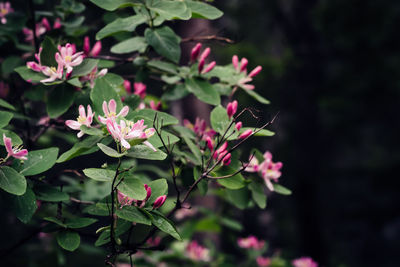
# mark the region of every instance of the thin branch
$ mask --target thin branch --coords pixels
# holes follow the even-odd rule
[[[183,42],[199,41],[212,40],[221,41],[229,44],[233,44],[234,42],[234,41],[228,38],[215,35],[210,35],[206,36],[195,36],[184,38],[180,41]]]
[[[77,199],[73,197],[70,197],[70,201],[81,204],[90,205],[91,205],[96,203],[92,201],[85,201]]]
[[[34,5],[33,0],[29,0],[29,7],[30,13],[32,20],[31,27],[33,35],[33,40],[36,54],[39,50],[39,47],[36,30],[35,12],[35,8]]]

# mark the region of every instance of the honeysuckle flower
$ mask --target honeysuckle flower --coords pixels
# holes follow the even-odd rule
[[[318,267],[318,265],[312,258],[308,257],[302,257],[297,259],[296,259],[292,261],[293,266],[296,267]]]
[[[250,129],[247,130],[243,132],[243,133],[239,135],[238,139],[244,139],[253,134],[253,131]]]
[[[49,76],[49,78],[41,80],[40,82],[44,83],[48,82],[52,82],[56,80],[57,79],[62,79],[63,75],[63,65],[59,63],[57,68],[55,67],[47,67],[49,66],[42,67],[42,70],[41,70],[44,75]]]
[[[150,197],[152,192],[151,187],[146,184],[144,184],[144,185],[146,192],[146,196],[145,201],[147,201]]]
[[[212,139],[208,136],[207,135],[206,142],[207,146],[210,151],[213,151],[214,147]]]
[[[252,78],[248,76],[247,77],[241,78],[238,82],[238,86],[239,86],[244,89],[247,90],[254,90],[255,86],[250,84],[247,84],[252,81]]]
[[[135,123],[131,121],[127,121],[121,120],[119,125],[115,120],[108,119],[106,123],[107,129],[113,138],[117,141],[126,149],[130,149],[131,146],[128,141],[132,139],[141,139],[145,140],[151,137],[155,132],[154,128],[144,129],[148,127],[144,124],[144,120],[140,120]],[[156,151],[153,145],[147,141],[145,141],[142,143],[149,147],[154,151]]]
[[[242,126],[242,122],[240,121],[236,123],[235,126],[236,130],[239,131],[240,130]]]
[[[42,18],[41,22],[44,27],[45,27],[48,32],[49,30],[50,32],[51,28],[49,21],[48,22],[47,18]]]
[[[2,24],[6,24],[7,22],[6,15],[14,11],[11,6],[10,2],[4,2],[6,3],[0,2],[0,20]]]
[[[37,61],[38,62],[30,61],[26,63],[27,68],[34,70],[32,71],[41,72],[43,68],[43,66],[41,64],[40,55],[42,51],[42,47],[40,47],[38,53],[35,53],[35,58]]]
[[[227,148],[228,144],[227,142],[223,142],[225,143],[223,144],[214,152],[213,157],[214,159],[218,161],[221,160],[222,164],[225,165],[229,165],[231,162],[231,153],[228,153]]]
[[[95,57],[99,55],[101,51],[102,47],[101,41],[97,41],[91,49],[89,37],[87,36],[85,36],[84,39],[83,52],[85,56],[91,56]]]
[[[63,65],[63,67],[67,69],[67,74],[71,73],[73,69],[73,67],[77,66],[81,64],[83,60],[82,52],[75,53],[76,48],[72,45],[68,43],[64,46],[60,46],[59,44],[58,48],[59,52],[57,52],[55,56],[58,63]]]
[[[42,35],[48,31],[49,24],[47,19],[45,18],[43,18],[40,22],[36,23],[35,28],[35,33],[37,38],[38,38]],[[29,42],[33,42],[34,38],[33,31],[30,29],[25,27],[22,30],[25,36],[25,41]]]
[[[238,72],[239,70],[239,60],[237,55],[234,55],[232,58],[232,63],[234,67]]]
[[[83,105],[80,105],[79,108],[79,115],[76,121],[72,120],[67,120],[65,123],[66,125],[72,129],[76,130],[80,130],[77,135],[78,138],[82,137],[85,134],[80,129],[81,126],[84,125],[88,127],[91,127],[92,121],[93,123],[94,111],[93,113],[90,105],[87,106],[87,113],[86,115],[85,109]]]
[[[192,62],[196,61],[200,53],[200,52],[202,45],[201,43],[197,43],[193,48],[191,51],[191,60]]]
[[[131,94],[132,93],[131,82],[128,80],[124,80],[123,85],[125,89],[127,94]]]
[[[237,242],[239,247],[246,249],[252,249],[259,250],[263,248],[265,244],[265,241],[261,240],[259,240],[254,236],[250,236],[246,238],[238,238],[238,240]]]
[[[257,265],[260,267],[266,267],[270,266],[271,262],[271,259],[268,257],[264,257],[260,256],[256,258]]]
[[[261,66],[258,66],[252,70],[249,74],[248,77],[255,77],[257,75],[261,72],[262,68]]]
[[[158,246],[161,242],[161,237],[158,236],[153,238],[151,236],[146,242],[146,244],[152,247],[154,247]]]
[[[150,104],[150,108],[154,110],[160,110],[161,108],[161,103],[160,101],[155,104],[154,100],[151,100],[149,104]]]
[[[229,118],[230,119],[237,111],[238,102],[235,100],[232,102],[228,103],[227,108],[227,114]]]
[[[22,149],[22,147],[20,146],[12,146],[12,142],[11,138],[6,137],[6,136],[3,132],[3,142],[5,146],[7,153],[6,159],[10,158],[8,157],[13,157],[17,159],[26,160],[27,160],[27,157],[26,157],[28,153],[27,149]]]
[[[202,53],[199,58],[198,71],[200,73],[202,73],[205,63],[205,59],[207,58],[210,53],[210,48],[206,48]]]
[[[106,101],[104,101],[102,106],[104,114],[104,117],[103,117],[99,115],[98,117],[99,121],[103,124],[107,124],[107,120],[110,119],[113,121],[120,117],[124,117],[128,114],[129,110],[129,107],[125,105],[117,115],[116,110],[117,105],[115,100],[113,99],[111,99],[108,103],[108,107]]]
[[[53,25],[53,29],[58,29],[62,27],[61,20],[60,18],[56,18]]]
[[[216,62],[214,61],[213,61],[207,65],[201,72],[201,74],[204,74],[209,72],[210,71],[216,66]]]
[[[80,79],[82,82],[89,81],[90,87],[91,88],[93,88],[95,84],[95,81],[97,78],[105,76],[107,74],[108,70],[107,68],[103,69],[102,70],[98,72],[98,69],[96,65],[91,72],[87,75],[83,77],[80,78]]]
[[[199,261],[208,262],[211,260],[210,255],[210,250],[200,245],[195,241],[191,241],[186,247],[185,252],[186,256],[192,260],[195,261]]]
[[[128,206],[132,205],[132,204],[134,200],[134,199],[129,197],[120,191],[118,190],[117,194],[117,198],[120,205],[121,205],[120,208],[122,208],[124,206]]]
[[[184,126],[194,131],[194,132],[197,136],[201,137],[202,140],[206,140],[208,136],[209,137],[212,138],[215,136],[216,132],[209,127],[207,126],[206,121],[197,117],[195,121],[195,122],[194,126],[189,120],[185,119],[183,121]]]
[[[143,83],[139,82],[135,82],[134,85],[134,94],[140,96],[141,99],[144,99],[146,95],[146,85]]]
[[[153,209],[156,209],[161,207],[164,203],[166,199],[166,195],[162,195],[162,196],[157,197],[154,203],[153,204]]]

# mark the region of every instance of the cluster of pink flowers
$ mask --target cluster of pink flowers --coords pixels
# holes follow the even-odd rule
[[[147,88],[145,84],[140,82],[135,82],[134,85],[134,90],[133,94],[137,95],[141,98],[141,102],[139,105],[138,109],[142,109],[146,108],[146,105],[144,101],[143,101],[146,96],[146,90]],[[153,100],[152,99],[149,103],[149,107],[154,110],[160,110],[162,105],[160,101],[157,102],[157,103]],[[132,94],[132,90],[131,83],[129,80],[125,80],[123,85],[128,95]]]
[[[264,247],[265,243],[266,242],[262,240],[258,240],[255,236],[250,236],[246,238],[239,238],[237,242],[239,247],[246,249],[249,249],[260,250]]]
[[[57,79],[62,79],[64,70],[65,67],[67,76],[73,71],[73,67],[77,66],[81,64],[83,60],[83,55],[82,57],[83,52],[76,52],[75,46],[68,43],[64,46],[58,46],[58,51],[55,55],[55,59],[58,65],[57,68],[52,66],[44,66],[41,64],[40,55],[42,51],[42,48],[39,49],[39,53],[35,55],[37,62],[31,61],[26,64],[28,68],[32,69],[32,70],[37,72],[41,72],[45,75],[50,77],[49,78],[41,80],[42,83],[51,82],[55,81]]]
[[[5,161],[10,157],[14,157],[14,158],[23,160],[27,160],[27,157],[26,157],[28,153],[27,149],[22,149],[22,147],[20,146],[12,146],[12,139],[5,136],[7,135],[3,134],[3,142],[7,152],[7,155],[5,159],[3,160]]]
[[[184,126],[194,131],[194,132],[197,136],[203,140],[207,140],[208,137],[213,139],[216,133],[214,130],[207,126],[207,125],[204,119],[196,118],[194,126],[189,120],[185,119],[183,121]]]
[[[259,66],[255,68],[247,75],[247,69],[248,61],[246,58],[242,58],[239,63],[239,59],[237,55],[232,56],[232,62],[233,66],[237,72],[238,73],[244,73],[246,76],[243,78],[239,80],[238,85],[243,88],[247,90],[253,90],[255,85],[247,84],[252,81],[252,78],[259,74],[263,67]]]
[[[117,195],[118,201],[121,206],[121,208],[124,206],[129,206],[133,204],[134,202],[134,205],[141,208],[144,207],[148,200],[151,196],[152,192],[150,187],[146,184],[144,186],[147,193],[145,199],[143,200],[137,200],[129,197],[120,191],[119,190]],[[153,204],[152,203],[153,209],[155,209],[160,208],[164,203],[166,199],[166,195],[162,195],[162,196],[157,197]]]
[[[90,56],[95,57],[99,55],[101,51],[102,47],[101,41],[97,41],[93,46],[92,48],[90,45],[90,41],[88,36],[85,36],[84,39],[83,49],[83,53],[85,57],[89,57]]]
[[[77,135],[78,138],[82,137],[84,134],[80,129],[81,126],[84,125],[88,127],[91,127],[92,121],[93,123],[94,111],[93,113],[90,105],[87,106],[87,114],[83,105],[80,105],[79,108],[79,116],[76,121],[72,120],[67,120],[65,123],[66,125],[72,129],[76,130],[80,130]]]
[[[202,49],[202,45],[201,43],[197,43],[193,48],[191,51],[191,62],[195,62],[197,59],[198,63],[198,73],[200,74],[204,74],[210,71],[215,67],[216,63],[217,62],[213,61],[206,66],[205,65],[205,61],[206,59],[209,55],[211,51],[211,50],[208,46],[200,55],[201,47]]]
[[[276,162],[276,163],[272,161],[272,154],[268,151],[267,150],[264,154],[264,161],[260,163],[259,162],[256,157],[253,157],[246,168],[245,171],[250,172],[257,172],[261,175],[264,180],[265,183],[269,190],[274,191],[274,187],[271,181],[277,182],[279,177],[281,176],[281,172],[280,169],[282,168],[283,164],[280,162]]]
[[[228,153],[227,149],[228,145],[227,141],[226,143],[225,141],[218,149],[217,148],[213,154],[213,158],[218,161],[222,159],[222,164],[225,165],[229,165],[231,162],[231,153]],[[213,141],[212,140],[208,138],[207,141],[207,145],[210,150],[210,151],[214,151],[214,148],[212,144]]]
[[[318,265],[312,258],[308,257],[302,257],[297,259],[296,259],[292,261],[293,266],[296,267],[318,267]]]
[[[6,24],[7,22],[6,15],[14,11],[11,6],[10,2],[4,2],[6,3],[0,2],[0,20],[2,24]]]
[[[256,259],[257,265],[260,267],[266,267],[270,266],[271,262],[271,259],[269,257],[265,257],[259,256]]]
[[[211,258],[210,257],[210,250],[198,244],[197,241],[193,240],[186,246],[186,248],[185,252],[186,256],[194,261],[198,261],[209,262]]]
[[[36,37],[39,37],[48,31],[52,30],[53,29],[57,29],[61,28],[61,20],[58,18],[55,20],[52,28],[47,18],[42,18],[42,20],[35,25],[35,31]],[[24,27],[23,30],[23,32],[25,36],[25,41],[29,42],[33,42],[34,38],[33,32],[31,29]]]
[[[228,103],[227,108],[227,114],[229,118],[230,120],[237,111],[238,103],[235,99],[233,102]],[[240,139],[244,139],[253,134],[253,131],[249,129],[249,130],[244,131],[242,134],[240,134],[238,138]],[[240,121],[235,124],[235,127],[238,132],[240,130],[242,126],[242,122]]]

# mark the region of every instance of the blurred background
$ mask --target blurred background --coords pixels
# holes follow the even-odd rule
[[[400,25],[400,2],[388,0],[379,1],[371,0],[308,0],[304,1],[282,0],[223,0],[213,2],[226,14],[213,27],[218,34],[235,40],[236,44],[218,49],[218,60],[228,62],[233,54],[248,58],[250,69],[261,64],[264,70],[255,79],[256,90],[272,102],[267,108],[260,106],[268,118],[279,112],[278,119],[273,126],[276,136],[267,140],[262,146],[274,153],[274,159],[284,162],[281,184],[293,189],[293,195],[288,197],[273,196],[268,199],[267,214],[260,213],[257,220],[245,220],[245,228],[269,241],[271,249],[281,249],[283,254],[289,257],[307,255],[313,257],[323,266],[399,266],[398,252],[400,247],[400,202],[398,168],[400,162],[399,139],[400,53],[400,42],[398,30]],[[251,219],[251,213],[243,216]],[[243,105],[248,97],[240,101]]]

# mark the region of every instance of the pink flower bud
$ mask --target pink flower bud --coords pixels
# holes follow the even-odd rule
[[[131,84],[132,83],[128,80],[124,80],[123,85],[127,93],[130,94],[132,93]]]
[[[199,74],[202,73],[203,67],[204,69],[205,62],[204,58],[202,61],[201,59],[198,65],[198,70]]]
[[[94,45],[90,53],[92,57],[93,56],[95,57],[98,56],[100,54],[102,47],[101,41],[97,41]]]
[[[146,94],[146,85],[143,83],[139,82],[135,82],[134,85],[134,94],[139,95],[141,99],[145,98]]]
[[[265,257],[260,256],[258,257],[257,257],[256,261],[258,266],[261,267],[266,267],[270,266],[271,262],[271,259],[267,257],[263,258]]]
[[[42,25],[46,28],[47,31],[50,31],[51,29],[51,27],[48,20],[46,19],[48,18],[42,18],[42,22],[41,20]]]
[[[158,199],[157,197],[153,205],[153,209],[156,209],[161,207],[164,203],[166,199],[166,195],[161,195],[163,196],[159,196]]]
[[[232,58],[232,63],[234,67],[237,71],[239,71],[239,67],[238,63],[239,65],[239,60],[237,55],[234,55]]]
[[[240,64],[240,72],[245,72],[247,71],[247,67],[248,61],[246,58],[242,58]]]
[[[229,119],[235,114],[237,110],[238,103],[235,99],[233,102],[228,103],[227,108],[227,112]]]
[[[191,61],[193,62],[198,58],[202,45],[201,43],[197,43],[193,48],[191,51]]]
[[[244,139],[251,135],[253,132],[251,129],[249,129],[245,131],[237,138],[241,139]]]
[[[209,56],[210,52],[211,51],[209,47],[207,47],[200,56],[200,57],[199,61],[203,61]]]
[[[262,67],[260,66],[258,66],[252,70],[249,74],[248,76],[250,77],[254,77],[259,74],[262,69]]]
[[[84,41],[83,48],[84,54],[88,56],[90,52],[90,41],[88,36],[86,36],[84,37]]]
[[[204,74],[210,71],[215,67],[216,63],[217,62],[213,61],[207,65],[206,68],[200,73]]]
[[[58,18],[54,21],[53,28],[53,29],[57,29],[61,28],[62,24],[61,26],[61,22],[60,18]]]
[[[160,110],[161,108],[161,104],[160,100],[156,105],[153,99],[152,101],[151,99],[150,104],[150,108],[154,110]]]
[[[151,187],[150,187],[146,184],[144,184],[145,189],[147,193],[145,200],[146,202],[150,197],[152,192]]]
[[[236,123],[235,127],[238,132],[240,130],[242,126],[242,122],[240,121],[237,123]]]
[[[230,164],[231,162],[231,153],[229,153],[225,155],[222,161],[224,166],[225,164],[226,166]]]
[[[212,140],[210,137],[207,137],[206,140],[207,146],[211,152],[212,151],[213,151],[214,148]]]

